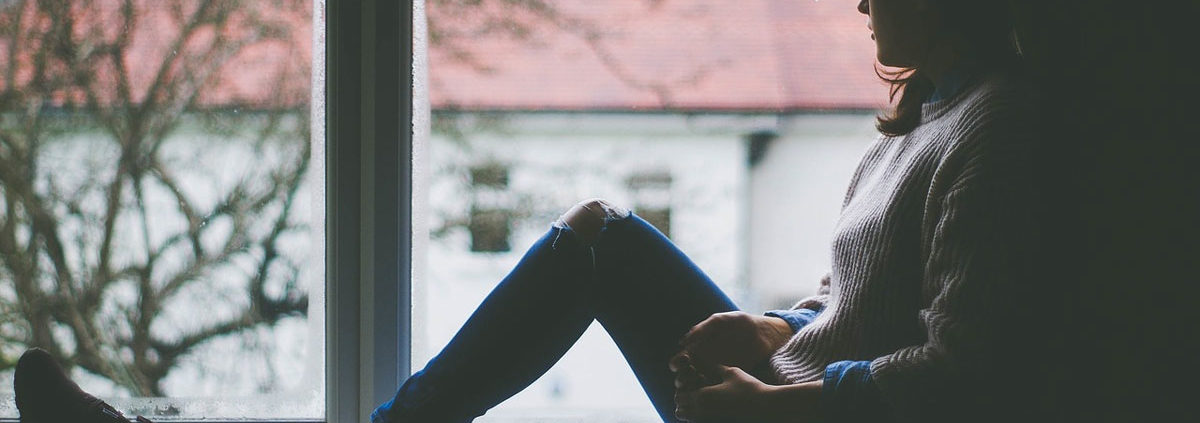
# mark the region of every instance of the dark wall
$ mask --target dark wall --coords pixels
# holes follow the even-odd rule
[[[1040,212],[1046,224],[1038,279],[1030,285],[1044,288],[1014,309],[1025,316],[1013,322],[1029,326],[1028,353],[1013,364],[1016,375],[1007,388],[1021,390],[1030,410],[1043,421],[1175,421],[1200,414],[1200,381],[1196,377],[1198,307],[1200,296],[1200,186],[1198,178],[1200,143],[1196,62],[1200,49],[1196,34],[1200,21],[1200,2],[1192,0],[1155,1],[1015,0],[1023,48],[1041,92],[1045,154],[1040,167],[1044,206]]]

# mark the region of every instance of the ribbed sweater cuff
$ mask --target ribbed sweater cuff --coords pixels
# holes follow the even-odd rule
[[[887,406],[871,376],[871,361],[838,361],[827,366],[824,375],[822,391],[822,406],[825,423],[858,422],[884,422],[891,421]]]

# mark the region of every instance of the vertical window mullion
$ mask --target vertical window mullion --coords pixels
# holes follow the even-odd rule
[[[374,93],[374,110],[370,115],[374,118],[375,154],[365,159],[374,161],[374,227],[365,229],[375,234],[374,266],[375,280],[363,282],[374,286],[373,296],[367,297],[373,302],[372,337],[373,351],[372,364],[367,370],[373,375],[370,405],[377,405],[389,399],[401,380],[409,375],[410,355],[411,287],[412,101],[412,2],[372,1],[375,7],[374,20],[374,87],[366,87]]]
[[[328,234],[327,410],[329,422],[363,422],[376,405],[388,400],[400,381],[409,374],[410,357],[411,215],[411,72],[412,4],[384,0],[332,1],[327,4],[327,80],[329,180],[327,196]]]
[[[361,54],[361,21],[362,6],[359,2],[334,0],[327,3],[326,57],[327,151],[327,191],[326,196],[327,236],[326,358],[327,420],[331,422],[350,422],[359,418],[359,349],[360,319],[359,310],[360,249],[358,221],[360,213],[360,179],[361,124],[358,118],[361,114],[360,92]]]

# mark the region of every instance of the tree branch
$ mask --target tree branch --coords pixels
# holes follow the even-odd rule
[[[121,0],[115,20],[109,13],[114,9],[89,0],[30,2],[20,0],[21,12],[2,22],[17,22],[0,30],[13,43],[6,56],[16,59],[0,65],[6,83],[0,96],[0,108],[21,107],[14,129],[0,126],[0,210],[0,277],[13,281],[15,299],[0,298],[0,317],[19,312],[20,320],[0,324],[0,340],[44,348],[139,395],[162,395],[161,380],[176,364],[176,359],[205,341],[306,312],[308,299],[297,286],[298,270],[277,244],[299,226],[290,221],[299,185],[310,164],[306,125],[298,135],[280,130],[291,122],[272,113],[257,137],[256,149],[266,144],[264,140],[296,135],[303,148],[297,158],[289,155],[297,150],[286,149],[282,168],[267,171],[267,177],[248,177],[221,196],[211,207],[187,196],[187,184],[164,163],[159,151],[183,117],[238,54],[265,41],[286,39],[286,32],[260,4],[218,0],[203,0],[189,13],[183,13],[183,2],[177,2],[181,25],[172,45],[178,53],[149,61],[153,80],[142,97],[130,67],[147,65],[129,61],[140,48],[135,29],[147,17],[139,0]],[[99,180],[91,179],[66,189],[55,176],[37,168],[45,141],[57,139],[55,121],[48,117],[61,100],[81,97],[118,152]],[[161,312],[185,287],[218,268],[237,265],[243,257],[254,257],[255,274],[247,276],[242,286],[251,303],[229,320],[220,321],[168,343],[156,339],[149,329],[166,314]],[[154,245],[156,190],[152,182],[160,182],[188,224],[184,230]],[[228,217],[233,223],[231,234],[206,247],[202,242],[213,235],[211,221]],[[138,294],[136,305],[108,294],[116,283],[132,282]],[[55,327],[68,327],[75,345],[68,351],[52,337]],[[138,229],[144,251],[120,252]],[[116,300],[117,316],[101,313],[106,300]],[[284,295],[267,295],[267,286],[282,282]],[[180,269],[163,269],[177,257],[185,258]],[[97,229],[82,229],[73,237],[68,232],[77,227]]]

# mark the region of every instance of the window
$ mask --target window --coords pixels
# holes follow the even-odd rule
[[[511,229],[512,212],[509,203],[511,199],[507,192],[508,184],[508,168],[500,163],[491,162],[475,166],[470,169],[472,199],[468,226],[471,236],[471,252],[505,252],[510,250],[509,238]]]
[[[873,111],[886,102],[886,91],[873,73],[873,45],[853,5],[825,2],[687,0],[646,0],[525,2],[427,0],[427,29],[416,38],[427,54],[417,56],[418,74],[428,76],[427,93],[430,123],[415,130],[416,167],[429,170],[415,175],[413,205],[421,217],[414,218],[413,287],[413,369],[419,369],[446,344],[483,298],[562,212],[583,198],[602,197],[629,208],[665,233],[747,311],[785,306],[814,291],[827,266],[829,240],[845,188],[861,153],[874,138]],[[554,419],[603,422],[659,420],[618,350],[599,326],[594,324],[554,368],[524,391],[487,413],[480,421],[518,422]]]
[[[668,171],[651,171],[637,173],[627,178],[626,183],[632,193],[633,211],[650,223],[666,236],[670,237],[671,197],[670,191],[672,178]]]
[[[12,399],[12,365],[25,348],[42,347],[60,358],[84,389],[102,396],[124,412],[156,418],[244,418],[321,419],[325,416],[324,207],[321,202],[325,184],[323,123],[322,89],[313,89],[312,65],[324,52],[313,45],[314,17],[320,22],[324,5],[307,0],[206,2],[193,0],[153,1],[82,0],[78,1],[5,1],[0,4],[0,219],[0,419],[17,417]]]
[[[35,289],[58,296],[59,266],[76,282],[97,276],[105,232],[81,221],[107,210],[105,184],[124,171],[108,261],[115,289],[98,309],[114,338],[146,326],[121,322],[138,303],[143,280],[161,284],[171,267],[221,251],[222,239],[249,238],[237,258],[179,282],[180,305],[155,315],[147,333],[177,340],[246,308],[257,312],[254,327],[193,344],[194,354],[175,353],[191,367],[170,369],[162,388],[130,388],[93,370],[74,373],[84,384],[132,413],[189,418],[360,421],[442,345],[529,243],[573,202],[597,195],[631,207],[657,224],[748,310],[759,310],[805,293],[824,269],[829,228],[857,156],[872,137],[871,111],[886,100],[872,73],[869,41],[861,31],[861,18],[837,3],[620,0],[616,2],[418,2],[294,0],[210,2],[246,13],[197,12],[198,0],[133,1],[135,25],[123,25],[119,0],[42,1],[0,1],[0,206],[19,254],[0,254],[18,266],[0,265],[0,379],[34,333],[13,272],[36,272]],[[550,416],[599,421],[654,421],[648,404],[612,342],[594,326],[558,367],[481,421],[524,421]],[[96,57],[113,54],[112,43],[85,43],[86,36],[151,45],[127,66],[131,92],[116,82],[123,71]],[[470,167],[482,163],[503,163],[504,187],[483,185],[502,196],[470,196]],[[39,327],[37,336],[70,352],[77,348],[71,327],[56,323]],[[504,236],[479,237],[493,253],[473,253],[472,220],[508,228]],[[54,230],[68,259],[55,260],[58,249],[40,241],[44,212],[66,222]],[[121,155],[121,134],[162,141],[160,149]],[[118,362],[162,362],[163,357],[110,346],[105,356]],[[153,86],[157,74],[184,83],[158,97],[139,96],[137,87]],[[187,18],[205,18],[194,39],[167,50]],[[199,401],[136,398],[136,389],[207,396]],[[158,257],[149,276],[116,271],[146,267],[147,252],[170,243],[176,250]],[[763,130],[778,134],[764,154],[741,135]],[[39,131],[37,150],[17,148],[31,128]],[[64,30],[64,16],[96,13],[97,19],[74,19],[79,31]],[[50,61],[27,61],[20,51],[42,48]],[[0,421],[17,415],[10,401],[0,401]],[[0,397],[11,398],[11,380],[0,380]],[[28,208],[29,194],[55,207]],[[196,183],[176,193],[165,180]],[[227,65],[206,73],[196,66],[216,61]],[[284,213],[285,234],[271,236]],[[201,302],[208,314],[184,313]],[[149,98],[157,108],[132,108]],[[79,66],[108,66],[88,73]]]

